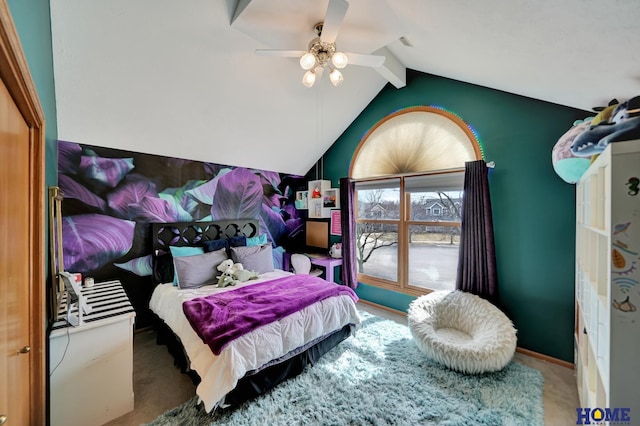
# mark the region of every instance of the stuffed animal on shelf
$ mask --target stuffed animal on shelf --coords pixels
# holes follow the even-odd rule
[[[559,177],[568,183],[575,184],[589,167],[590,163],[590,159],[577,156],[572,153],[571,147],[576,137],[588,129],[591,124],[592,117],[589,117],[584,120],[578,120],[574,123],[573,127],[563,134],[555,145],[552,150],[552,163],[554,170]]]
[[[604,119],[602,121],[595,123],[576,137],[571,146],[571,152],[578,157],[591,157],[595,155],[599,155],[606,147],[610,143],[635,139],[640,138],[640,96],[637,96],[615,106],[608,120]]]

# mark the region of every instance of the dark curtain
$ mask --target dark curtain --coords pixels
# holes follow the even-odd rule
[[[350,178],[340,178],[340,201],[341,219],[342,241],[342,262],[341,275],[342,283],[354,289],[358,287],[357,274],[356,241],[356,230],[354,213],[354,198],[355,184]]]
[[[463,197],[461,236],[457,277],[456,289],[475,294],[497,304],[498,300],[498,288],[494,236],[490,195],[488,181],[488,169],[484,160],[465,162],[464,192]]]

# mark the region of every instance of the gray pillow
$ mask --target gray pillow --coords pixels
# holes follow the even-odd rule
[[[218,272],[216,268],[223,261],[227,259],[226,248],[217,250],[199,255],[175,257],[174,259],[175,271],[177,279],[177,284],[180,289],[197,288],[207,285],[217,284],[216,276]]]
[[[259,274],[274,271],[274,268],[271,243],[255,246],[246,246],[232,247],[230,248],[232,260],[236,263],[241,263],[245,269],[254,271]]]

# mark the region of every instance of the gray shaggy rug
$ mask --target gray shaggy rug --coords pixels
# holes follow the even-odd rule
[[[235,408],[216,411],[214,415],[207,414],[196,397],[161,416],[148,425],[156,426],[245,425],[418,425],[543,425],[542,374],[537,370],[512,361],[502,371],[477,375],[465,375],[448,369],[427,359],[417,346],[406,326],[361,311],[363,322],[355,337],[350,337],[328,353],[317,363],[300,375],[281,384],[266,394]]]

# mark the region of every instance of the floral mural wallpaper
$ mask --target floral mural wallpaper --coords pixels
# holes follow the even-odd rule
[[[252,218],[260,220],[260,233],[265,234],[274,247],[296,247],[301,237],[304,219],[294,205],[296,191],[307,187],[304,177],[281,174],[276,172],[187,160],[59,141],[58,167],[60,188],[63,194],[62,211],[63,258],[65,270],[93,277],[98,282],[117,278],[121,281],[137,312],[136,327],[150,326],[148,303],[153,287],[152,278],[151,222],[170,222],[203,221]]]

